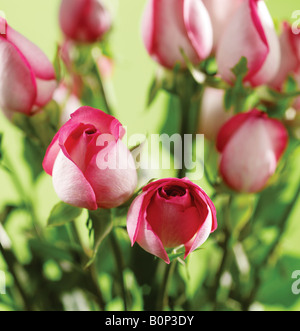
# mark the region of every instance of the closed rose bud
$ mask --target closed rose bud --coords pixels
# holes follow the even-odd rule
[[[282,29],[280,37],[281,57],[281,61],[279,70],[274,80],[269,85],[278,90],[281,90],[289,75],[297,76],[297,71],[299,76],[300,68],[300,35],[293,34],[292,27],[286,21],[282,25]]]
[[[201,0],[178,0],[174,1],[166,0],[149,0],[144,13],[142,29],[143,40],[146,48],[151,57],[164,67],[171,69],[178,63],[183,67],[186,66],[181,53],[181,48],[193,64],[197,64],[211,54],[213,39],[211,22],[207,11]]]
[[[1,16],[0,20],[5,26],[5,34],[0,34],[0,107],[10,118],[14,112],[23,113],[27,115],[31,115],[47,104],[52,98],[53,93],[56,87],[56,81],[55,72],[53,66],[44,53],[34,44],[16,31],[7,24]]]
[[[71,205],[92,210],[99,208],[114,208],[124,203],[133,193],[137,184],[137,175],[133,158],[129,150],[121,140],[125,133],[124,129],[118,120],[111,116],[97,109],[89,107],[81,107],[71,115],[71,119],[64,125],[63,125],[54,138],[46,153],[43,163],[44,170],[50,175],[52,175],[54,189],[61,200]]]
[[[217,48],[218,44],[226,26],[231,20],[232,16],[233,16],[237,9],[244,0],[202,0],[207,9],[212,23],[213,31],[213,52],[215,52]]]
[[[103,36],[111,27],[111,18],[109,12],[105,8],[100,0],[62,0],[60,9],[59,18],[60,26],[63,32],[66,37],[77,42],[90,43],[100,40]]]
[[[219,133],[217,139],[217,150],[221,153],[220,166],[220,172],[222,177],[229,187],[239,192],[251,193],[258,192],[265,188],[271,176],[275,173],[279,159],[283,154],[287,146],[288,140],[288,134],[286,129],[279,120],[268,118],[267,114],[255,109],[249,112],[236,115],[223,125]]]
[[[204,134],[207,139],[211,140],[215,140],[220,129],[226,121],[232,117],[232,111],[225,111],[224,99],[225,91],[221,89],[217,89],[209,87],[206,87],[203,95],[199,119],[199,128],[198,130],[200,134]]]
[[[184,245],[185,249],[185,258],[193,251],[203,244],[207,239],[211,232],[215,231],[217,227],[216,210],[211,200],[201,188],[185,178],[183,179],[170,178],[159,180],[151,183],[143,188],[143,192],[134,200],[130,208],[127,219],[127,229],[132,245],[136,242],[146,251],[162,259],[168,264],[170,261],[166,249],[173,248]]]
[[[219,44],[216,56],[218,67],[218,72],[224,80],[230,83],[234,82],[234,75],[231,70],[240,60],[242,57],[246,57],[248,62],[248,73],[243,80],[253,86],[259,86],[271,82],[276,76],[280,63],[280,48],[278,39],[271,16],[264,1],[262,0],[245,0],[239,7],[229,23],[226,27]]]

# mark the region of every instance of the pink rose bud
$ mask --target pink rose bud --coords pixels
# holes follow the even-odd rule
[[[240,60],[242,57],[246,57],[248,62],[248,73],[244,80],[254,86],[258,86],[268,83],[276,76],[280,63],[280,51],[279,40],[275,30],[272,18],[263,0],[245,0],[239,7],[229,23],[226,27],[219,44],[216,56],[219,73],[224,80],[230,83],[234,82],[234,75],[231,70]]]
[[[281,58],[281,62],[279,70],[275,78],[270,85],[276,89],[281,90],[289,75],[296,75],[300,73],[300,34],[294,34],[291,27],[288,22],[283,22],[282,27],[282,31],[280,36]]]
[[[56,87],[56,81],[55,72],[53,66],[44,53],[34,44],[12,28],[5,22],[6,26],[5,30],[5,34],[0,34],[0,108],[10,116],[14,112],[18,112],[30,115],[46,105],[52,98],[53,93]],[[4,19],[0,16],[0,24],[4,24]]]
[[[143,18],[142,33],[145,46],[148,52],[158,63],[167,68],[172,69],[178,63],[185,67],[185,62],[181,53],[181,48],[193,64],[199,64],[199,62],[210,55],[212,48],[213,38],[211,22],[207,10],[201,0],[178,0],[174,1],[164,0],[149,0],[146,7]]]
[[[202,0],[207,9],[212,22],[213,32],[213,52],[215,52],[225,28],[240,5],[244,0]]]
[[[59,130],[47,150],[43,163],[44,170],[50,175],[52,175],[54,189],[61,200],[71,205],[92,210],[99,208],[114,208],[124,203],[133,193],[137,184],[137,174],[133,158],[129,150],[121,140],[125,133],[125,130],[117,119],[97,109],[89,107],[81,107],[71,115],[71,119]]]
[[[220,172],[222,177],[229,187],[239,192],[252,193],[261,191],[267,184],[271,176],[275,173],[279,159],[283,154],[287,146],[288,140],[288,134],[286,129],[282,123],[275,119],[268,118],[267,114],[255,109],[249,112],[238,114],[230,119],[221,129],[217,138],[217,150],[221,153],[220,166]]]
[[[103,36],[111,27],[111,18],[109,12],[105,9],[100,0],[62,0],[60,9],[59,18],[60,25],[63,32],[66,37],[77,42],[92,43],[100,40]]]
[[[215,140],[220,129],[226,121],[232,117],[232,111],[225,111],[224,99],[225,91],[221,89],[206,87],[204,91],[201,106],[199,120],[199,133],[204,135],[209,140]]]
[[[130,208],[127,219],[127,229],[132,245],[136,242],[146,251],[162,259],[167,263],[171,263],[165,248],[175,248],[184,244],[185,250],[185,258],[193,251],[203,244],[207,239],[211,232],[215,231],[217,227],[216,210],[211,200],[201,188],[185,178],[183,179],[169,178],[159,180],[151,183],[143,188],[143,193],[134,200]]]

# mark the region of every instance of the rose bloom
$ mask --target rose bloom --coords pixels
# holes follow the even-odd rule
[[[286,129],[282,123],[278,120],[269,118],[266,113],[255,109],[249,112],[236,115],[226,122],[219,132],[217,139],[217,150],[221,153],[220,166],[220,172],[223,179],[229,187],[239,192],[252,193],[258,192],[265,188],[271,176],[275,173],[277,166],[279,160],[283,154],[288,144],[288,134]]]
[[[205,59],[211,53],[213,41],[213,36],[211,22],[207,10],[201,0],[178,0],[174,1],[166,0],[149,0],[145,9],[143,18],[142,31],[143,40],[146,48],[151,57],[164,67],[171,69],[178,63],[183,67],[187,67],[181,53],[181,47],[189,60],[194,64],[199,64],[201,60]]]
[[[225,81],[232,83],[234,79],[234,75],[231,69],[239,62],[242,57],[246,57],[248,62],[248,73],[244,81],[253,86],[259,86],[271,82],[276,75],[280,65],[280,49],[278,37],[275,30],[272,18],[263,0],[245,0],[238,8],[228,25],[226,26],[219,43],[216,56],[218,67],[218,72]]]
[[[153,182],[144,187],[142,193],[133,202],[128,213],[127,222],[127,229],[132,245],[136,242],[146,251],[162,259],[167,263],[171,263],[166,250],[168,248],[175,248],[184,244],[185,250],[185,258],[193,251],[203,244],[212,232],[216,230],[217,226],[216,210],[211,200],[201,188],[187,179],[168,178]]]
[[[62,0],[60,9],[59,18],[60,26],[65,36],[73,41],[87,43],[92,43],[100,40],[103,36],[111,27],[111,18],[109,12],[105,8],[100,0]]]
[[[32,115],[47,104],[52,98],[53,93],[57,85],[55,73],[53,66],[44,53],[34,44],[8,25],[4,18],[0,17],[0,25],[6,26],[4,30],[5,34],[0,34],[0,108],[5,112],[8,117],[12,117],[14,111],[28,115]]]
[[[55,136],[46,153],[43,163],[44,170],[52,176],[54,188],[59,198],[66,203],[75,206],[91,210],[95,210],[99,208],[112,208],[122,205],[133,193],[137,184],[137,174],[133,158],[129,150],[121,140],[125,133],[125,131],[120,122],[115,118],[97,109],[89,107],[81,107],[71,115],[71,119],[65,124],[61,128]]]

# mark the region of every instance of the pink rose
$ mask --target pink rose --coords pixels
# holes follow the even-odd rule
[[[225,90],[208,87],[206,87],[203,94],[200,112],[199,121],[199,133],[204,134],[207,139],[211,140],[215,140],[220,129],[226,121],[232,117],[232,111],[230,110],[226,111],[224,101]]]
[[[226,27],[219,44],[216,56],[218,67],[218,72],[224,80],[230,83],[234,80],[234,76],[231,70],[240,60],[242,57],[246,57],[248,61],[248,73],[244,80],[254,86],[259,86],[270,82],[275,77],[280,65],[280,52],[279,41],[273,23],[272,18],[263,0],[245,0],[240,6],[232,18],[230,22]]]
[[[280,36],[281,58],[281,62],[279,70],[275,78],[270,85],[276,89],[281,90],[283,86],[289,75],[294,75],[298,77],[300,82],[300,35],[293,34],[292,27],[286,21],[282,25],[282,31]]]
[[[268,118],[267,114],[255,109],[249,112],[238,114],[230,119],[221,129],[217,138],[217,150],[221,153],[220,166],[220,172],[227,185],[236,191],[252,193],[260,191],[266,186],[270,177],[275,173],[279,159],[283,154],[287,146],[288,140],[288,134],[286,129],[281,122],[275,119]]]
[[[146,7],[143,18],[142,33],[145,46],[148,52],[158,63],[167,68],[172,69],[178,62],[185,68],[185,63],[181,53],[181,47],[189,59],[192,63],[197,64],[211,54],[213,39],[211,22],[207,11],[201,0],[179,0],[175,1],[163,0],[149,0]]]
[[[99,208],[114,208],[124,203],[133,193],[137,184],[137,175],[133,158],[129,150],[121,140],[125,133],[124,129],[118,120],[111,116],[97,109],[89,107],[81,107],[71,115],[71,119],[64,125],[63,125],[54,138],[46,153],[43,163],[44,170],[50,175],[52,175],[54,188],[57,194],[62,201],[75,206],[92,210]]]
[[[175,248],[183,244],[185,248],[185,258],[193,251],[203,244],[207,239],[211,232],[215,231],[217,227],[216,210],[211,200],[201,188],[185,178],[183,179],[168,178],[159,180],[151,183],[143,188],[143,193],[134,200],[130,208],[127,219],[127,226],[128,232],[132,245],[136,242],[144,249],[150,253],[162,259],[168,264],[170,261],[165,248]]]
[[[5,34],[0,34],[0,108],[10,117],[14,111],[30,115],[42,108],[52,99],[52,95],[56,87],[56,80],[54,68],[44,53],[35,45],[8,25],[4,19],[0,16],[0,24],[5,24]]]
[[[105,9],[100,0],[62,0],[60,9],[59,18],[60,25],[64,35],[68,38],[78,42],[91,43],[101,39],[106,32],[111,28],[111,18],[109,12]]]
[[[214,38],[213,47],[213,51],[215,52],[218,46],[221,37],[223,33],[225,28],[240,5],[244,0],[202,0],[207,9],[212,23],[213,31],[213,40]]]

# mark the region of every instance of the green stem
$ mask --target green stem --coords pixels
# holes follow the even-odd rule
[[[186,150],[184,142],[184,139],[185,135],[189,133],[190,112],[191,105],[190,100],[188,97],[181,97],[180,100],[180,106],[181,118],[180,131],[182,147],[181,152],[181,167],[178,171],[177,177],[180,178],[184,178],[186,175],[187,171],[185,163],[187,153],[191,153],[191,150]]]
[[[223,274],[226,269],[230,256],[230,243],[231,239],[230,214],[230,210],[232,203],[233,199],[232,195],[229,195],[229,199],[227,203],[226,204],[224,214],[224,227],[223,232],[225,237],[221,245],[223,252],[222,258],[218,269],[215,277],[213,285],[210,291],[210,300],[212,301],[214,308],[214,310],[217,310],[218,306],[218,292],[220,285],[221,278]]]
[[[117,269],[118,271],[119,279],[121,287],[122,297],[125,311],[128,311],[127,297],[127,293],[126,288],[124,276],[124,268],[125,270],[124,262],[121,250],[117,240],[115,236],[114,231],[112,231],[109,236],[114,255],[115,260]]]
[[[0,253],[2,254],[3,258],[7,265],[9,271],[13,277],[14,278],[14,282],[22,299],[24,306],[25,310],[27,311],[31,311],[32,309],[31,302],[23,288],[23,287],[15,271],[14,264],[17,263],[17,262],[13,254],[9,254],[3,247],[0,242]]]
[[[300,185],[299,185],[292,201],[286,209],[278,225],[278,234],[276,238],[270,247],[267,253],[261,263],[255,267],[254,272],[254,284],[251,291],[246,300],[242,301],[242,306],[243,310],[248,310],[251,305],[254,301],[261,284],[261,279],[260,274],[262,269],[265,268],[269,261],[271,256],[272,256],[278,247],[288,225],[288,221],[297,202],[300,196]]]
[[[158,294],[157,307],[157,311],[163,311],[166,306],[167,308],[168,304],[168,289],[170,280],[174,273],[176,265],[176,260],[173,260],[169,265],[166,264],[165,266],[165,270],[160,289]]]

